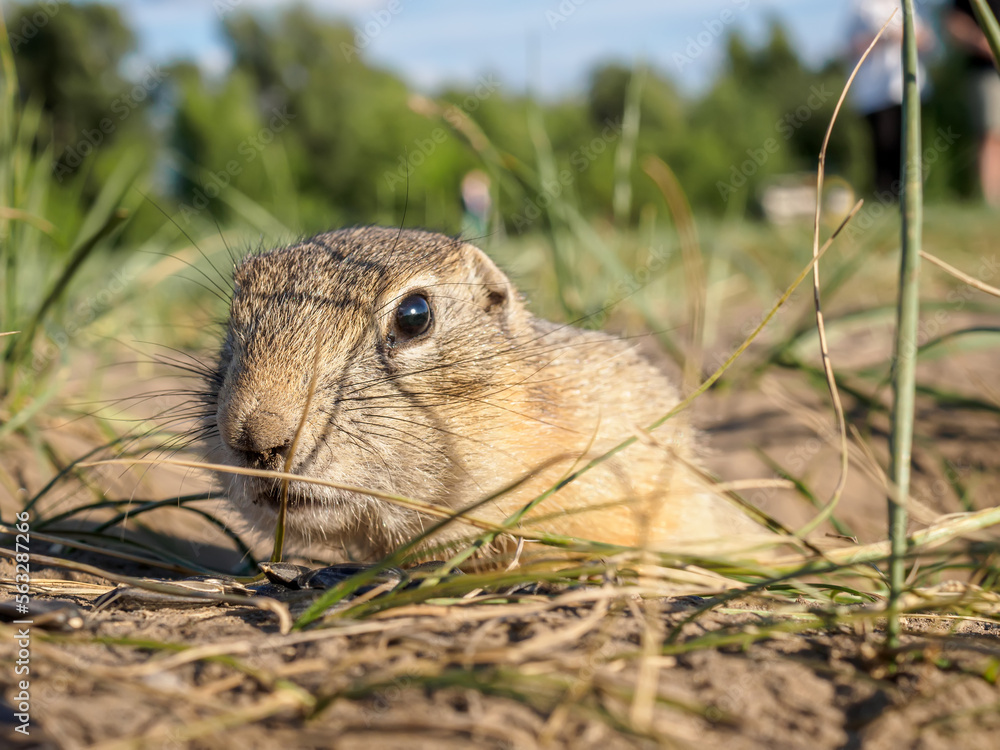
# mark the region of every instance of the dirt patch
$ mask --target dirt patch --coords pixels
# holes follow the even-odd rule
[[[114,740],[143,738],[137,745],[153,747],[533,748],[705,746],[743,748],[942,747],[993,747],[1000,724],[1000,689],[995,683],[1000,647],[1000,626],[993,623],[909,619],[904,662],[894,675],[878,656],[876,633],[807,629],[756,643],[740,635],[775,622],[762,602],[744,601],[683,624],[705,601],[693,596],[641,601],[619,590],[578,588],[443,605],[415,605],[330,629],[280,634],[269,615],[245,608],[201,607],[90,611],[87,598],[76,598],[87,613],[86,633],[59,636],[33,631],[31,651],[31,739],[24,747],[118,747]],[[0,676],[5,691],[4,720],[12,723],[12,668]],[[17,656],[11,632],[5,635],[0,654],[9,667]],[[650,634],[667,639],[678,631],[665,648],[643,651]],[[704,638],[717,637],[719,646],[705,650]]]

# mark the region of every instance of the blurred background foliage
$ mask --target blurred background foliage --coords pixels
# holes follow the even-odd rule
[[[395,75],[368,65],[350,27],[297,6],[268,19],[237,11],[225,17],[225,31],[235,62],[223,75],[212,75],[187,62],[157,69],[132,66],[135,38],[115,8],[98,4],[64,5],[41,26],[30,21],[45,5],[9,6],[5,12],[23,101],[40,103],[45,113],[34,148],[51,151],[59,215],[84,215],[122,159],[139,161],[146,193],[184,227],[193,220],[227,225],[244,205],[265,209],[292,233],[309,233],[351,223],[399,223],[406,205],[407,222],[456,233],[462,229],[461,179],[472,169],[485,169],[493,174],[494,229],[520,234],[539,196],[538,183],[523,177],[523,165],[535,163],[539,145],[529,122],[537,112],[557,167],[573,175],[565,189],[586,216],[611,219],[616,140],[634,71],[612,64],[593,70],[587,95],[559,101],[536,101],[485,74],[476,89],[440,91],[434,102],[416,95]],[[647,71],[640,92],[640,126],[635,154],[658,156],[673,168],[697,214],[758,216],[761,187],[780,176],[813,170],[828,119],[849,71],[841,60],[814,71],[801,63],[780,24],[773,24],[768,42],[754,48],[736,33],[727,42],[726,64],[708,89],[687,97],[661,71]],[[925,132],[931,139],[939,126],[970,133],[964,110],[962,68],[954,53],[945,49],[932,68],[935,95],[926,104]],[[845,178],[859,195],[871,191],[868,134],[859,117],[848,110],[842,115],[829,149],[828,172]],[[929,200],[964,197],[973,191],[973,138],[964,138],[940,157],[928,175],[926,191]],[[637,220],[646,205],[663,201],[654,183],[633,163],[630,219]],[[120,247],[150,234],[164,217],[146,210],[116,236]],[[743,181],[736,171],[771,139],[781,145]],[[544,228],[545,211],[530,228]]]

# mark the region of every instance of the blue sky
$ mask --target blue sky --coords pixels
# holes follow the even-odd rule
[[[710,80],[724,52],[722,40],[731,29],[740,29],[753,40],[761,38],[771,18],[782,20],[804,58],[815,64],[840,53],[850,0],[512,0],[491,3],[478,0],[307,0],[320,13],[345,20],[364,35],[366,27],[376,32],[362,51],[368,61],[396,72],[418,89],[431,93],[448,83],[467,83],[488,72],[497,74],[508,90],[525,90],[530,80],[534,91],[549,97],[573,94],[585,89],[588,74],[599,62],[645,60],[691,92]],[[290,4],[279,0],[111,0],[120,7],[140,37],[141,56],[159,61],[181,57],[195,59],[209,69],[223,70],[229,58],[220,32],[220,14],[248,9],[268,13]]]

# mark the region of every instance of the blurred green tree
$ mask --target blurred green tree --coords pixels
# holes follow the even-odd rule
[[[81,150],[89,152],[114,141],[119,134],[119,123],[138,107],[145,107],[149,98],[146,91],[133,96],[134,83],[123,77],[123,61],[135,48],[135,38],[115,7],[101,4],[73,4],[48,2],[13,7],[8,23],[22,97],[40,100],[50,128],[48,133],[57,156],[64,155],[63,162],[69,171],[75,171]],[[160,76],[158,71],[150,69],[151,80]]]
[[[458,169],[444,167],[462,153],[461,145],[441,139],[442,126],[412,111],[408,105],[410,93],[401,79],[366,65],[351,29],[341,23],[321,20],[305,7],[296,7],[275,18],[239,13],[226,19],[225,29],[233,54],[233,69],[224,80],[212,82],[191,69],[179,78],[174,146],[185,165],[216,175],[226,173],[238,189],[269,208],[281,207],[288,221],[310,231],[349,221],[399,221],[409,191],[409,204],[416,217],[430,217],[435,196],[445,189],[457,197]],[[182,201],[213,192],[209,182],[187,179]],[[461,210],[453,197],[454,208],[444,216],[433,215],[433,220],[457,225]]]
[[[12,8],[9,26],[24,97],[43,102],[50,126],[40,146],[53,144],[58,178],[80,172],[81,191],[62,190],[66,212],[93,199],[97,186],[130,148],[146,161],[155,199],[186,221],[194,215],[223,222],[257,204],[294,231],[311,232],[349,223],[402,221],[405,206],[407,222],[458,232],[462,225],[461,182],[469,170],[482,169],[491,175],[495,212],[510,231],[542,229],[548,216],[538,205],[548,199],[538,185],[539,154],[550,149],[556,169],[569,175],[559,197],[575,202],[587,216],[610,216],[615,183],[615,156],[633,70],[616,63],[594,69],[586,96],[539,102],[507,89],[493,75],[440,93],[435,102],[413,94],[400,78],[367,63],[365,33],[304,7],[227,13],[223,22],[233,64],[223,72],[208,72],[191,63],[134,71],[135,38],[115,8],[101,5],[45,2]],[[782,26],[774,21],[764,43],[753,47],[738,32],[717,41],[725,50],[722,68],[703,95],[683,95],[664,71],[646,70],[639,99],[640,127],[630,174],[632,219],[663,198],[638,165],[650,153],[671,164],[696,210],[715,213],[757,204],[762,187],[789,174],[813,172],[827,124],[848,72],[843,61],[832,61],[817,72],[803,65]],[[849,107],[842,112],[829,147],[826,170],[867,191],[866,132]],[[928,133],[951,124],[968,133],[962,105],[961,67],[947,53],[933,71],[936,94],[928,103]],[[928,195],[945,197],[969,190],[969,152],[960,145],[939,156],[928,178]],[[542,138],[528,124],[539,115],[545,132]]]

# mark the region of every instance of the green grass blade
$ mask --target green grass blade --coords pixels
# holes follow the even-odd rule
[[[0,208],[14,208],[15,196],[14,152],[17,128],[19,91],[13,53],[8,34],[3,10],[0,6],[0,97],[2,101],[0,108]],[[10,242],[11,221],[0,211],[0,267],[3,271],[5,300],[0,313],[0,329],[7,330],[13,327],[16,309],[16,291],[14,243]]]
[[[616,223],[620,227],[627,227],[630,216],[632,203],[631,169],[634,163],[641,116],[641,99],[647,73],[645,66],[640,66],[632,73],[626,93],[626,98],[622,124],[622,134],[615,156],[614,172],[615,180],[613,191],[613,211]]]
[[[905,585],[905,557],[907,550],[907,511],[904,500],[909,494],[914,421],[919,310],[919,278],[922,220],[922,180],[920,94],[917,80],[918,60],[913,0],[903,0],[903,55],[904,83],[902,140],[904,163],[902,179],[903,189],[901,205],[902,233],[898,318],[894,356],[892,425],[890,443],[890,474],[895,487],[895,497],[889,501],[889,534],[891,553],[889,564],[889,579],[890,585],[887,646],[891,649],[899,648],[900,626],[898,604]]]
[[[10,351],[9,359],[16,362],[30,351],[36,331],[50,309],[60,299],[75,275],[100,242],[122,224],[126,219],[125,215],[116,211],[105,217],[105,222],[75,248],[49,292],[36,310],[26,328],[23,336],[19,337],[18,342]]]
[[[997,20],[986,1],[987,0],[972,0],[972,8],[986,37],[993,54],[995,60],[1000,60],[1000,25]]]
[[[60,391],[65,385],[65,377],[56,377],[47,383],[44,390],[38,389],[33,392],[33,398],[21,409],[13,414],[10,419],[0,425],[0,439],[4,438],[28,424],[34,416],[43,411],[50,401],[57,398]],[[65,356],[62,365],[66,365]]]
[[[551,200],[545,210],[548,221],[553,257],[554,268],[557,278],[557,290],[560,303],[567,318],[576,319],[584,313],[579,307],[571,303],[565,292],[578,286],[577,281],[572,272],[572,266],[565,240],[570,233],[565,209],[561,201]],[[539,195],[548,194],[545,185],[558,185],[558,167],[545,126],[541,109],[536,103],[531,103],[528,112],[528,128],[535,151],[538,174]]]

